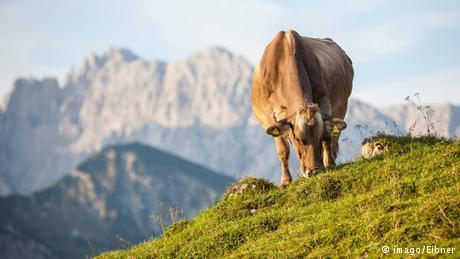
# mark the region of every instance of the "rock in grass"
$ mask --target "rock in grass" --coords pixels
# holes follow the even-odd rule
[[[377,137],[372,137],[370,138],[366,138],[362,143],[362,157],[366,159],[370,159],[376,156],[382,155],[384,152],[388,151],[389,147],[390,147],[390,143],[384,140]]]
[[[252,177],[247,177],[243,179],[234,184],[228,188],[223,197],[226,198],[235,197],[238,195],[249,192],[253,192],[257,193],[264,192],[271,189],[276,188],[277,188],[274,184],[265,179],[263,179]]]

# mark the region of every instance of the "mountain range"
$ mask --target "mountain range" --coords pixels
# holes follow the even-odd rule
[[[250,174],[278,181],[280,174],[279,162],[276,155],[273,141],[256,122],[251,114],[250,103],[250,88],[253,70],[252,65],[243,58],[223,48],[213,47],[196,52],[186,59],[167,62],[154,60],[144,60],[126,49],[112,49],[101,55],[91,54],[69,72],[61,84],[54,78],[41,79],[23,78],[17,79],[3,99],[0,110],[0,193],[4,195],[12,193],[28,194],[53,185],[85,159],[109,145],[138,141],[161,149],[219,172],[236,177]],[[359,100],[351,99],[346,119],[349,126],[342,134],[339,160],[343,162],[354,158],[359,152],[362,139],[379,131],[404,134],[413,122],[417,120],[415,133],[424,132],[424,121],[420,112],[411,104],[382,108],[378,108]],[[460,134],[460,107],[447,104],[434,106],[433,120],[439,133],[451,136]],[[298,175],[298,168],[294,162],[292,171]]]
[[[50,187],[32,194],[24,195],[15,194],[0,198],[0,258],[79,258],[90,257],[109,249],[119,249],[126,248],[161,233],[163,227],[181,219],[189,218],[208,207],[211,202],[216,201],[234,179],[214,172],[201,166],[184,160],[178,157],[154,148],[137,143],[108,146],[79,165],[66,176]]]

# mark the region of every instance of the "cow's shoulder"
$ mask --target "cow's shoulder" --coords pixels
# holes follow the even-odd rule
[[[285,54],[294,55],[297,51],[299,47],[301,47],[302,42],[302,38],[296,31],[292,30],[289,30],[285,31],[281,31],[277,32],[275,36],[272,40],[268,45],[265,51],[270,52],[275,52],[280,55],[287,55]]]
[[[286,31],[280,31],[276,34],[272,40],[266,47],[263,55],[258,67],[256,69],[256,74],[259,80],[266,84],[267,88],[273,86],[275,81],[279,80],[278,76],[282,73],[277,72],[281,69],[286,69],[283,65],[285,62],[289,62],[296,53],[302,53],[302,37],[296,32],[292,30],[288,30]]]

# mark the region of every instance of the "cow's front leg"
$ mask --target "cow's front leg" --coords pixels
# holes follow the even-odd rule
[[[322,141],[322,146],[323,160],[323,164],[326,169],[330,168],[335,166],[334,155],[333,157],[332,151],[333,153],[331,139],[325,139],[323,140]]]
[[[290,148],[288,140],[285,137],[281,136],[279,137],[274,137],[277,152],[279,159],[281,163],[282,172],[281,177],[281,187],[286,187],[292,182],[292,178],[290,173],[288,164],[290,152]]]
[[[335,161],[337,157],[338,149],[338,140],[340,136],[341,131],[346,128],[346,123],[342,120],[338,118],[330,118],[324,121],[325,129],[324,135],[322,141],[323,164],[326,168],[335,167]]]

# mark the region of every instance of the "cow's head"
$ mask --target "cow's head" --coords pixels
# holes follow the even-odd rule
[[[347,124],[343,120],[322,114],[317,104],[311,104],[306,107],[299,110],[294,114],[285,119],[278,121],[266,130],[267,134],[277,137],[289,134],[290,139],[294,146],[300,162],[301,170],[304,176],[308,176],[313,175],[322,170],[323,166],[322,151],[322,147],[321,143],[324,139],[337,136],[340,131],[346,128]]]

